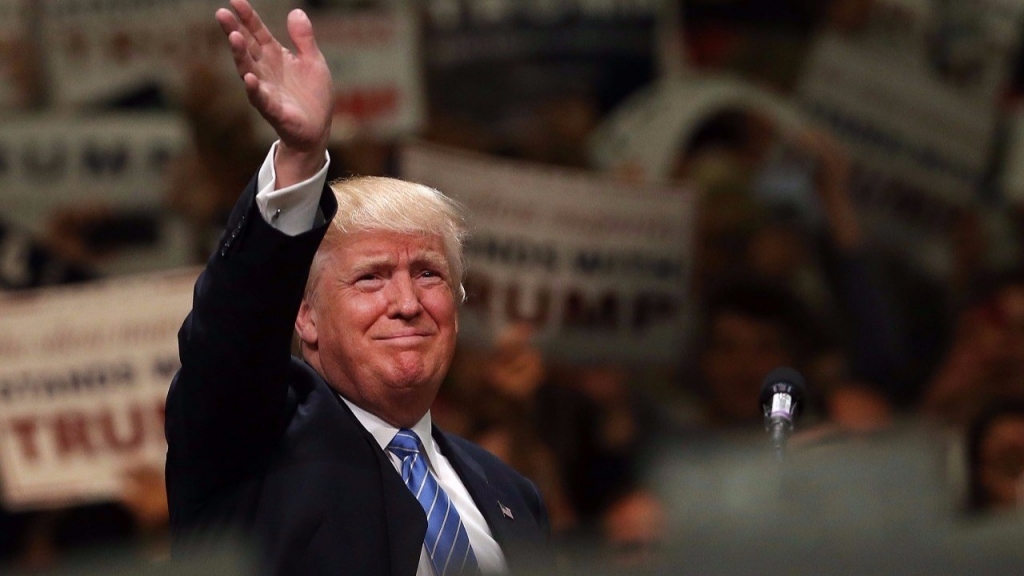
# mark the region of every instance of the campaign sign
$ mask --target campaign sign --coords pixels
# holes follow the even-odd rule
[[[176,333],[191,306],[192,288],[199,271],[187,269],[162,274],[46,289],[0,298],[0,471],[4,504],[11,509],[28,509],[115,498],[120,493],[126,473],[139,466],[163,467],[166,451],[163,427],[163,407],[169,384],[178,366]]]
[[[681,353],[688,278],[692,265],[693,193],[682,187],[625,184],[584,172],[463,153],[418,143],[404,148],[401,160],[402,177],[436,188],[465,205],[471,235],[467,248],[469,270],[466,285],[468,297],[460,313],[460,335],[467,344],[485,344],[506,324],[522,321],[534,324],[544,349],[569,360],[673,364]]]
[[[798,92],[799,102],[811,117],[832,130],[848,147],[855,161],[851,190],[874,240],[920,264],[924,271],[942,275],[950,265],[948,233],[964,209],[974,204],[988,170],[994,143],[998,103],[1018,41],[1022,5],[994,0],[974,2],[912,2],[908,0],[876,1],[867,22],[859,28],[823,31],[811,51]]]
[[[321,12],[313,15],[318,43],[331,71],[335,92],[335,110],[332,137],[336,143],[355,138],[391,139],[418,131],[424,122],[425,108],[418,45],[418,28],[414,13],[409,8],[400,6],[390,10]]]

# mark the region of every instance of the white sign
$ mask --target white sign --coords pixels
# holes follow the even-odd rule
[[[682,348],[686,289],[692,264],[693,194],[681,187],[626,185],[584,172],[466,154],[426,145],[414,145],[402,150],[402,177],[434,187],[466,205],[471,232],[467,253],[469,261],[468,298],[460,313],[460,336],[470,343],[487,342],[503,325],[522,320],[533,322],[544,347],[563,358],[585,361],[676,363]]]
[[[166,161],[183,148],[186,135],[181,117],[169,115],[122,115],[88,118],[71,118],[53,115],[13,118],[0,125],[0,211],[9,219],[30,230],[38,231],[53,209],[78,204],[106,203],[120,207],[158,207],[163,202]]]
[[[13,109],[24,108],[30,104],[31,90],[31,74],[39,62],[34,59],[35,53],[28,45],[29,35],[28,0],[0,0],[0,109]]]
[[[168,386],[178,366],[176,333],[191,306],[192,288],[199,270],[189,269],[166,274],[53,289],[0,298],[0,467],[4,504],[13,509],[66,505],[74,502],[110,499],[119,495],[125,471],[140,465],[163,466],[166,453],[163,425],[163,408]]]
[[[330,68],[335,89],[335,114],[332,138],[337,142],[356,137],[391,139],[419,131],[424,121],[425,113],[423,88],[418,49],[418,29],[414,15],[408,7],[397,7],[391,11],[318,13],[313,16],[318,44]]]
[[[851,151],[856,162],[852,191],[876,242],[903,251],[926,270],[941,275],[949,266],[948,231],[962,209],[974,203],[990,162],[998,102],[1017,41],[1022,6],[996,1],[946,2],[887,0],[876,3],[865,29],[823,32],[810,55],[798,94],[804,108],[814,118],[834,131]]]
[[[215,9],[228,6],[225,0],[43,0],[43,29],[41,45],[46,49],[46,65],[48,81],[55,104],[64,107],[76,107],[123,95],[148,86],[176,87],[180,84],[183,72],[196,62],[212,63],[212,67],[226,72],[234,70],[225,38],[214,18]],[[262,0],[252,2],[275,35],[283,24],[288,10],[295,2]]]

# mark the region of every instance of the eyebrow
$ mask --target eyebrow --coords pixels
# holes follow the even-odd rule
[[[449,265],[446,257],[437,251],[431,250],[425,250],[415,253],[410,261],[410,267],[427,266],[441,269],[447,273],[449,270]],[[359,273],[377,270],[384,267],[395,266],[395,258],[387,254],[377,256],[369,256],[353,266],[353,271]]]
[[[413,266],[425,264],[432,267],[441,268],[446,271],[448,270],[448,264],[447,259],[441,254],[435,251],[431,250],[417,253],[410,263]]]

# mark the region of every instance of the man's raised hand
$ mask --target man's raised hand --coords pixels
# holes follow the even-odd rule
[[[330,132],[333,96],[330,72],[323,55],[317,46],[309,17],[302,11],[297,9],[288,14],[287,29],[295,51],[288,50],[272,35],[247,0],[229,0],[234,12],[222,8],[216,12],[216,18],[227,37],[237,70],[244,82],[249,101],[274,129],[281,140],[276,161],[279,187],[306,179],[321,168]]]

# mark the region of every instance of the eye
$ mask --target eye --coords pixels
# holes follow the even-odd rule
[[[357,277],[353,283],[353,285],[360,289],[371,290],[381,287],[384,281],[378,274],[370,273],[365,273]]]
[[[439,271],[434,269],[424,269],[418,274],[418,278],[426,282],[443,282],[444,278],[443,274]]]

